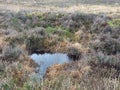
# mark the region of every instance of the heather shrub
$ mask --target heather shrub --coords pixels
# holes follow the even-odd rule
[[[104,65],[104,64],[108,65],[112,67],[114,67],[118,69],[120,69],[120,65],[119,67],[120,63],[120,54],[119,53],[115,55],[107,55],[101,52],[98,52],[98,53],[97,57],[100,63]]]
[[[32,35],[34,36],[30,36],[27,40],[26,44],[29,49],[32,50],[36,50],[45,49],[44,44],[45,37],[44,39],[44,37],[36,36]]]
[[[95,40],[91,42],[91,48],[92,48],[97,51],[102,51],[107,54],[112,55],[110,54],[115,54],[120,52],[120,41],[118,39],[110,38],[112,37],[108,34],[100,34],[102,35],[98,36],[99,37]]]
[[[91,32],[94,33],[98,33],[102,32],[104,28],[108,25],[108,21],[111,19],[105,15],[100,15],[102,16],[98,16],[94,18],[93,23],[91,26]]]
[[[102,34],[110,34],[111,37],[115,39],[119,38],[120,36],[119,37],[120,33],[120,28],[113,28],[110,26],[106,26],[103,30]]]
[[[14,59],[19,57],[23,52],[19,47],[14,46],[10,45],[8,45],[4,46],[4,48],[2,50],[2,54],[5,58],[9,58],[10,60],[10,58]]]
[[[63,16],[60,20],[61,24],[62,27],[66,28],[71,32],[73,33],[74,32],[78,31],[79,28],[85,27],[86,30],[89,30],[93,22],[93,19],[95,15],[90,14],[90,15],[78,13],[76,13],[74,14],[67,15]]]

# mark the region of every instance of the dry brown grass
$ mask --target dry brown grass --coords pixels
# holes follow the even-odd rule
[[[26,5],[23,6],[21,5],[7,4],[7,8],[6,5],[4,8],[4,4],[0,4],[0,9],[4,9],[13,11],[28,10],[34,10],[32,11],[38,10],[44,12],[52,12],[50,11],[55,12],[63,12],[70,13],[77,12],[92,13],[96,14],[101,13],[109,13],[111,15],[115,15],[113,14],[118,15],[120,15],[119,12],[120,14],[120,6],[115,6],[105,5],[107,6],[103,5],[93,5],[85,4],[87,5],[83,4],[80,4],[72,6],[66,7],[60,8],[62,7],[48,6],[50,5],[46,6],[48,5],[38,7],[32,6],[24,6]]]
[[[61,75],[70,77],[75,79],[76,80],[82,79],[84,76],[86,72],[86,74],[91,71],[91,68],[88,64],[87,66],[87,62],[70,62],[72,63],[68,64],[67,63],[62,65],[58,64],[54,65],[49,68],[48,69],[45,76],[46,79],[52,80],[56,77],[61,76]]]

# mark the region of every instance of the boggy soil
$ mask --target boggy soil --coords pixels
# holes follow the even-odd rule
[[[120,65],[120,17],[119,15],[116,17],[103,14],[93,14],[73,13],[67,14],[59,13],[41,13],[37,11],[35,12],[19,11],[21,12],[1,11],[0,14],[0,79],[2,83],[0,83],[0,87],[3,87],[11,82],[13,82],[14,89],[22,87],[30,80],[32,83],[30,76],[35,74],[35,68],[38,65],[30,59],[29,55],[33,53],[43,53],[48,52],[53,53],[57,52],[66,53],[74,60],[71,63],[60,65],[59,64],[49,67],[44,77],[44,81],[48,83],[53,82],[54,85],[49,88],[54,88],[56,78],[59,77],[70,78],[72,84],[69,89],[74,90],[78,87],[75,84],[84,86],[80,88],[83,89],[86,84],[88,85],[87,89],[94,87],[96,89],[102,85],[101,82],[106,83],[103,79],[107,79],[110,83],[109,78],[117,80],[119,79]],[[113,82],[109,90],[112,90],[114,86]],[[95,85],[97,80],[98,86],[97,88]],[[49,86],[49,85],[45,87],[44,86],[41,88],[45,88]],[[92,82],[92,87],[91,87],[90,82]],[[117,82],[120,83],[119,80],[115,82]],[[105,90],[107,86],[104,86]],[[48,89],[43,89],[46,90]]]

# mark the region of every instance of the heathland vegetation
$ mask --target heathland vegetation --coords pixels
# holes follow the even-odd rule
[[[4,8],[4,4],[0,1],[0,90],[120,90],[120,13],[119,0],[111,0],[107,2],[109,0],[102,0],[101,2],[94,0],[90,2],[87,0],[84,2],[80,0],[59,0],[57,2],[50,0],[45,1],[40,3],[41,0],[30,0],[38,3],[31,4],[27,4],[27,0],[24,0],[24,5],[22,0],[19,2],[13,2],[9,1],[5,4],[12,8]],[[43,78],[39,80],[35,75],[37,73],[36,69],[39,65],[33,61],[29,56],[33,53],[50,53],[56,53],[56,52],[69,54],[67,55],[72,58],[71,62],[62,64],[56,64],[48,68]],[[103,3],[109,3],[105,6]]]

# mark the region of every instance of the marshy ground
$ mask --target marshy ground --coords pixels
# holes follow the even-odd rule
[[[120,27],[120,0],[101,0],[103,1],[95,0],[90,1],[88,0],[57,0],[59,1],[51,0],[43,1],[39,0],[33,1],[35,0],[27,0],[23,2],[22,0],[18,2],[12,2],[8,0],[6,4],[0,1],[0,89],[5,90],[119,90],[120,88]],[[71,62],[62,64],[55,64],[49,67],[48,68],[43,78],[39,80],[35,75],[37,73],[36,69],[39,65],[30,58],[30,55],[34,53],[40,54],[49,53],[60,53],[67,54],[71,58],[72,58]]]

